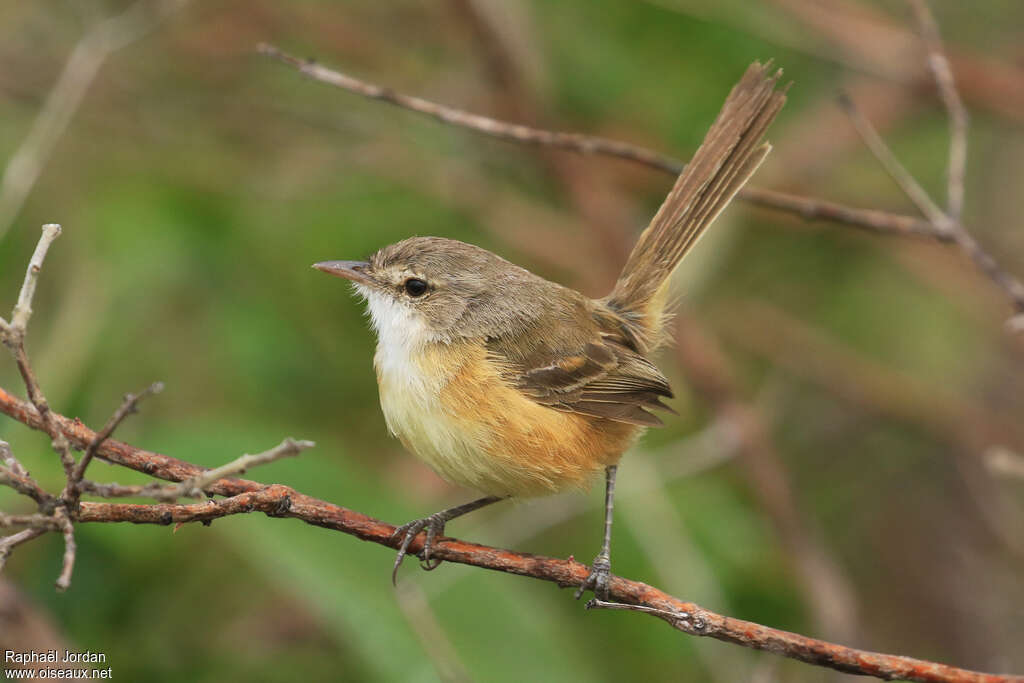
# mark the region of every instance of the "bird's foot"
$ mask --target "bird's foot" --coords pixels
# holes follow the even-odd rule
[[[596,597],[607,602],[609,595],[610,563],[610,558],[608,553],[602,552],[595,559],[591,567],[590,572],[587,577],[577,590],[575,594],[575,599],[580,599],[584,592],[592,589]]]
[[[426,536],[420,555],[422,568],[429,571],[435,569],[441,564],[443,560],[431,558],[431,552],[434,540],[438,536],[443,535],[448,517],[443,511],[424,518],[412,521],[397,528],[391,537],[392,541],[402,538],[393,567],[392,580],[394,585],[397,580],[397,572],[412,542],[420,532],[426,530]]]

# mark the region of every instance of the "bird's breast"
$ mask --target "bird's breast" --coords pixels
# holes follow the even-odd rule
[[[382,409],[390,431],[445,479],[492,496],[538,496],[587,485],[594,473],[617,461],[639,431],[634,426],[555,410],[530,400],[502,377],[500,363],[488,355],[483,343],[472,340],[450,344],[432,343],[415,347],[379,344],[375,360]]]

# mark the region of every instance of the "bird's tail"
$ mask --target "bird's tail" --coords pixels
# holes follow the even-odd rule
[[[772,148],[768,143],[760,143],[762,135],[785,102],[785,93],[775,89],[782,70],[771,73],[771,65],[754,62],[732,90],[698,150],[683,171],[652,221],[639,238],[611,294],[605,299],[605,303],[623,318],[636,342],[645,351],[650,351],[661,343],[669,278],[680,261],[754,172]]]

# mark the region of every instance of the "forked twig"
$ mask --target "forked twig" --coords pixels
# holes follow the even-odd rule
[[[121,404],[97,434],[96,439],[88,445],[81,459],[73,471],[72,477],[69,481],[70,495],[77,495],[78,485],[83,479],[85,472],[103,441],[110,438],[119,425],[127,416],[136,412],[139,403],[146,398],[159,393],[165,388],[162,382],[156,382],[135,394],[126,394]]]
[[[928,53],[928,64],[950,119],[950,144],[947,173],[947,213],[952,221],[960,222],[964,200],[964,186],[967,158],[967,132],[969,117],[955,82],[951,65],[944,49],[938,25],[925,0],[908,0],[916,16]]]

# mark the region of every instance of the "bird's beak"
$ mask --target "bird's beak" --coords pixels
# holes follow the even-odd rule
[[[368,285],[373,283],[367,272],[370,263],[359,261],[326,261],[313,264],[312,267],[326,273],[339,277],[347,279],[353,282]]]

